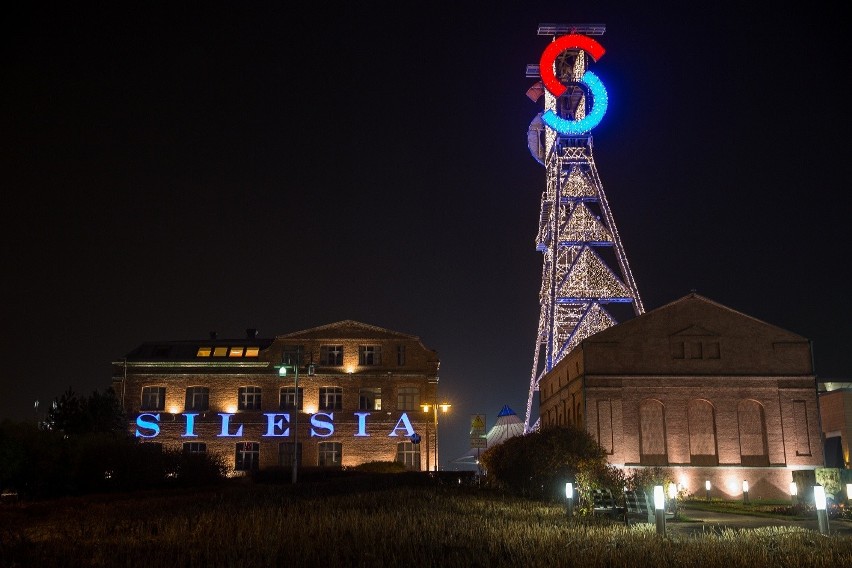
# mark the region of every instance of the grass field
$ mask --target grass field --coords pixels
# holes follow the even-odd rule
[[[400,476],[366,476],[290,486],[239,481],[214,488],[81,497],[45,502],[0,505],[0,561],[3,566],[138,566],[153,567],[196,566],[388,566],[445,567],[528,566],[644,567],[648,566],[757,567],[837,567],[852,564],[852,539],[797,529],[763,529],[732,531],[698,537],[660,536],[652,525],[626,525],[567,520],[563,505],[528,501],[469,486],[439,485]]]

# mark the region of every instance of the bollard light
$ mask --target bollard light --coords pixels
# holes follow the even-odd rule
[[[816,485],[813,489],[815,506],[816,508],[819,530],[821,534],[828,534],[829,529],[829,525],[826,507],[826,497],[824,487],[820,485]]]
[[[710,480],[706,480],[705,482],[706,500],[710,502],[710,496],[711,484]]]
[[[655,515],[657,534],[665,535],[665,497],[663,485],[658,485],[654,487],[654,497]]]
[[[825,491],[823,486],[818,485],[814,487],[814,494],[815,506],[817,510],[826,510],[826,500]]]
[[[677,487],[674,483],[670,483],[668,487],[668,495],[669,499],[675,499],[677,495]]]
[[[566,511],[569,518],[573,516],[574,496],[574,490],[572,482],[566,482],[565,490],[566,500]]]
[[[848,500],[852,501],[852,483],[847,483],[846,488],[847,500]]]
[[[743,494],[743,502],[746,504],[750,503],[749,502],[749,485],[747,480],[743,480],[742,484]]]
[[[790,489],[791,501],[792,505],[796,505],[797,503],[797,498],[798,492],[797,485],[795,481],[794,481],[790,483]]]

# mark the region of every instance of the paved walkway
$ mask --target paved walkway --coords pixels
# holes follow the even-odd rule
[[[766,517],[743,514],[714,512],[682,506],[678,512],[689,521],[667,521],[666,530],[670,530],[677,534],[691,535],[706,532],[717,532],[726,528],[734,529],[768,527],[773,526],[795,526],[819,532],[819,526],[816,518],[803,520],[798,520],[781,517]],[[846,521],[830,519],[828,528],[831,535],[838,534],[852,538],[852,521]]]

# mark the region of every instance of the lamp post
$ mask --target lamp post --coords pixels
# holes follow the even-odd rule
[[[299,417],[301,397],[299,395],[299,368],[301,364],[302,352],[301,346],[297,346],[295,354],[295,361],[291,361],[288,365],[288,353],[282,354],[282,364],[279,369],[279,376],[284,378],[287,374],[287,368],[291,365],[294,369],[294,405],[292,421],[293,441],[293,448],[292,467],[291,482],[296,485],[298,478],[298,447],[299,442],[298,437],[298,417]],[[309,376],[314,376],[314,363],[308,365],[308,372]]]
[[[441,411],[446,413],[452,405],[445,402],[440,404],[422,404],[421,406],[424,412],[429,412],[430,408],[433,412],[434,442],[434,471],[437,472],[439,468],[438,455],[438,408],[440,407]],[[428,452],[427,454],[427,460],[428,458]]]

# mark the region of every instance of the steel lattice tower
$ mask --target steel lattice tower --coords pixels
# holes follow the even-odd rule
[[[634,316],[643,313],[644,309],[625,254],[594,160],[591,133],[567,135],[558,132],[542,122],[542,114],[550,110],[568,121],[581,120],[591,112],[588,105],[602,103],[591,99],[581,81],[591,58],[581,49],[566,49],[556,57],[553,64],[555,77],[568,88],[557,98],[538,81],[526,94],[535,101],[544,98],[544,110],[533,119],[528,132],[528,144],[533,157],[546,168],[546,190],[542,193],[539,227],[535,242],[537,250],[543,252],[542,281],[539,295],[540,315],[534,352],[525,423],[525,432],[536,430],[540,423],[538,418],[530,425],[534,396],[543,375],[549,371],[582,340],[617,323],[614,313],[618,306],[629,315],[630,306]],[[602,25],[540,24],[537,34],[551,36],[554,41],[565,34],[602,35],[606,28]],[[541,77],[539,64],[527,65],[527,77]]]

